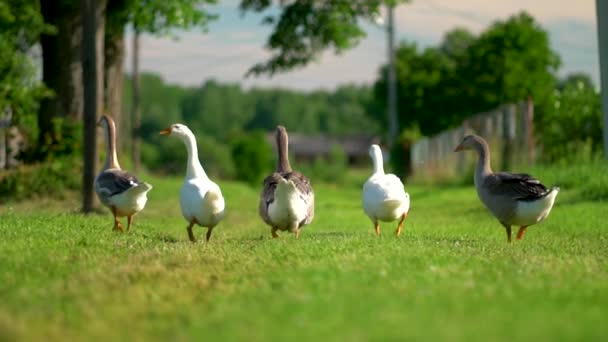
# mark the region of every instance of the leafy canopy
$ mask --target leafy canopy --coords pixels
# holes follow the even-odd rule
[[[336,53],[340,53],[354,46],[366,35],[361,25],[363,21],[373,22],[377,17],[382,4],[393,5],[408,2],[408,0],[329,0],[321,1],[311,0],[277,1],[276,6],[272,0],[242,0],[240,6],[243,12],[250,11],[267,14],[263,22],[274,27],[266,45],[271,52],[271,57],[266,61],[255,64],[247,73],[252,75],[271,74],[288,71],[298,67],[302,67],[318,58],[321,52],[328,49],[333,49]]]

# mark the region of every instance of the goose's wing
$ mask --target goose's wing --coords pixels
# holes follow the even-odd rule
[[[307,206],[307,214],[303,224],[309,224],[314,217],[314,192],[311,183],[309,179],[299,172],[295,171],[284,174],[283,177],[287,180],[291,180],[295,184],[297,189],[300,196]]]
[[[125,171],[117,169],[109,169],[102,172],[96,179],[95,184],[96,192],[101,195],[108,197],[114,196],[140,184],[141,183],[135,175]]]
[[[544,197],[549,191],[539,180],[528,174],[520,173],[513,173],[499,172],[491,175],[486,178],[483,185],[488,189],[491,194],[501,196],[507,196],[515,200],[532,201]]]
[[[270,204],[274,202],[274,195],[278,184],[281,179],[290,180],[295,184],[299,194],[302,199],[307,205],[307,213],[303,224],[307,224],[311,222],[314,216],[314,193],[310,181],[300,173],[295,171],[294,172],[280,173],[274,173],[265,178],[262,192],[260,197],[259,206],[259,214],[266,223],[271,224],[268,214],[268,208]]]
[[[268,207],[274,200],[274,195],[277,185],[279,181],[282,177],[279,173],[273,173],[264,179],[263,184],[263,188],[262,192],[260,196],[259,207],[259,213],[262,218],[266,223],[271,224],[270,219],[268,215]]]

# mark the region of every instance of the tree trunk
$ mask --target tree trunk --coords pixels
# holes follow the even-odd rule
[[[53,35],[45,34],[41,36],[40,41],[42,48],[42,81],[56,94],[51,98],[46,98],[41,101],[38,116],[38,126],[40,130],[38,140],[40,147],[44,153],[48,152],[48,147],[58,143],[60,132],[56,131],[54,123],[56,118],[62,118],[77,123],[82,116],[83,102],[81,55],[82,33],[81,12],[80,14],[78,3],[72,4],[64,2],[58,5],[56,1],[42,0],[39,5],[45,21],[55,26],[58,31]]]
[[[124,29],[121,29],[116,33],[109,34],[106,29],[104,52],[105,50],[104,63],[105,70],[104,75],[104,110],[108,112],[114,119],[117,124],[118,137],[125,137],[126,133],[122,110],[123,74],[123,66],[125,55]],[[117,148],[120,150],[125,150],[125,139],[119,139]]]
[[[81,6],[83,22],[82,45],[82,57],[84,100],[84,114],[83,118],[84,128],[84,166],[82,190],[83,198],[82,210],[86,213],[93,211],[95,200],[93,186],[94,179],[97,169],[97,143],[96,124],[98,113],[101,109],[103,97],[104,44],[106,0],[81,0]]]
[[[138,172],[140,168],[141,155],[140,150],[141,140],[140,142],[141,119],[140,96],[140,83],[139,60],[139,32],[136,31],[133,38],[133,87],[133,99],[132,118],[133,122],[132,150],[134,172]]]

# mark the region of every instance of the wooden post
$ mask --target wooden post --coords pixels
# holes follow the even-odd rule
[[[502,108],[503,112],[503,130],[502,134],[503,138],[502,155],[502,169],[507,171],[511,168],[512,164],[513,143],[515,132],[514,122],[513,121],[515,113],[515,109],[514,105],[510,104],[506,105]]]
[[[133,57],[132,64],[133,68],[132,73],[133,98],[132,109],[132,151],[133,169],[136,173],[140,171],[141,158],[141,154],[140,150],[141,142],[140,136],[141,126],[140,81],[139,62],[140,32],[136,30],[133,39]]]
[[[526,138],[527,156],[528,165],[532,165],[535,160],[535,150],[534,127],[534,110],[533,101],[531,96],[529,96],[526,102],[526,106],[524,122]]]
[[[467,153],[462,152],[458,154],[457,168],[459,174],[463,174],[466,170],[467,166]],[[456,144],[454,147],[455,148],[469,132],[469,121],[465,119],[459,129],[460,133],[460,137],[458,137]]]
[[[596,0],[597,34],[598,32],[598,47],[600,67],[601,100],[602,104],[604,157],[608,160],[608,1]]]

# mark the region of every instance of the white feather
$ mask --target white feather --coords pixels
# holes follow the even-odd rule
[[[185,219],[190,222],[194,219],[199,225],[207,227],[213,227],[217,225],[225,215],[225,202],[220,189],[218,185],[210,180],[205,180],[198,178],[194,178],[185,181],[180,192],[180,202],[182,213]]]
[[[383,168],[383,160],[380,148],[376,145],[370,146],[370,152],[374,165],[374,172],[370,178],[364,183],[362,198],[364,212],[374,223],[378,220],[388,222],[393,221],[408,213],[410,205],[410,201],[409,194],[405,191],[404,186],[400,179],[392,174],[385,174]]]
[[[119,194],[117,194],[108,198],[110,205],[116,208],[118,217],[129,216],[143,210],[147,202],[147,194],[153,187],[147,183],[142,183],[133,187]]]
[[[307,204],[300,196],[295,184],[290,180],[281,179],[277,185],[274,195],[274,201],[268,205],[268,214],[272,222],[280,229],[286,229],[292,231],[296,229],[299,223],[303,221],[306,217],[307,211]]]
[[[554,204],[554,202],[559,191],[559,188],[553,188],[551,192],[539,200],[531,201],[518,201],[512,223],[513,225],[522,226],[527,226],[535,224],[546,218],[549,214]]]
[[[195,222],[201,226],[212,228],[216,226],[225,216],[225,201],[218,185],[209,179],[198,159],[198,149],[194,135],[187,126],[180,124],[173,124],[171,131],[171,135],[175,135],[184,141],[187,151],[188,156],[186,177],[183,185],[180,191],[180,203],[183,216],[189,222]]]

